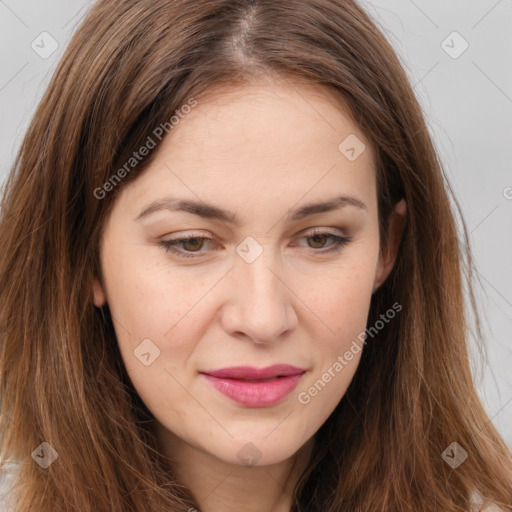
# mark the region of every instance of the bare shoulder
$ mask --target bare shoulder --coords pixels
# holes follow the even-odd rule
[[[471,507],[470,512],[512,512],[512,509],[508,508],[499,507],[499,506],[493,503],[488,500],[484,500],[479,493],[473,493],[471,501]]]

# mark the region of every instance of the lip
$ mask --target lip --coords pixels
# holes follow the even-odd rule
[[[233,367],[216,370],[211,370],[200,373],[214,388],[229,398],[237,402],[250,407],[264,407],[277,404],[290,394],[297,385],[305,372],[302,368],[284,364],[279,364],[260,369],[246,366]]]
[[[246,366],[238,366],[214,370],[208,370],[200,373],[207,374],[214,377],[223,378],[249,380],[259,380],[282,376],[289,376],[301,374],[305,371],[301,368],[287,364],[276,364],[268,367],[259,369],[254,367]]]

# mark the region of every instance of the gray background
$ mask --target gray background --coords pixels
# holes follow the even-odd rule
[[[488,363],[474,352],[475,378],[487,411],[508,444],[512,447],[512,345],[511,341],[512,315],[512,274],[509,266],[512,259],[512,34],[512,0],[482,0],[470,2],[466,0],[374,0],[361,2],[377,20],[399,54],[424,110],[432,134],[468,226],[481,288],[477,289],[480,306],[483,313],[485,341],[488,348]],[[0,128],[0,184],[4,181],[29,121],[70,36],[91,2],[74,0],[0,0],[0,106],[2,114]],[[33,41],[48,52],[52,41],[41,32],[49,32],[59,46],[48,58],[42,58],[31,46]],[[466,40],[469,47],[459,56]],[[455,30],[461,37],[451,35]]]

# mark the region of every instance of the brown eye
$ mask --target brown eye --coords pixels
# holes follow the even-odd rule
[[[202,247],[204,238],[195,237],[193,238],[189,238],[182,242],[185,249],[185,250],[194,252],[198,250]]]
[[[166,249],[166,252],[172,252],[184,257],[196,257],[196,252],[198,256],[207,251],[202,251],[201,248],[205,245],[205,241],[209,241],[213,243],[211,237],[201,237],[185,237],[164,241],[160,241],[159,244]]]
[[[313,245],[312,248],[322,248],[325,244],[328,238],[327,234],[315,234],[307,237],[308,238],[313,241],[314,244],[319,244],[319,246],[317,245]]]
[[[331,232],[323,231],[315,231],[306,235],[302,238],[309,239],[308,246],[314,252],[321,254],[340,250],[351,241],[351,237],[343,237]],[[333,242],[327,246],[326,243],[330,238]]]

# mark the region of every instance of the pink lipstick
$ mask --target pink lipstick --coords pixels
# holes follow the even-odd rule
[[[278,364],[262,369],[245,366],[241,366],[200,372],[213,387],[234,401],[250,407],[261,407],[270,406],[278,403],[291,393],[298,383],[305,371],[301,368],[285,364]]]

